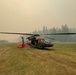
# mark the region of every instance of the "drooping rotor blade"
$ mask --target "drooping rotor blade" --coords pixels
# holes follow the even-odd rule
[[[46,37],[47,38],[52,40],[56,40],[54,38]]]
[[[0,34],[13,34],[24,35],[34,35],[32,34],[24,33],[20,33],[8,32],[0,32]]]
[[[48,34],[40,34],[43,35],[72,35],[76,34],[76,33],[52,33]]]

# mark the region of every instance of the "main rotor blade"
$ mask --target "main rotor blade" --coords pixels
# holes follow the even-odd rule
[[[31,33],[33,34],[25,33],[21,33],[9,32],[0,32],[0,34],[12,34],[25,35],[32,35],[36,36],[43,35],[72,35],[76,34],[76,33],[56,33],[44,34],[35,34]]]
[[[20,33],[8,32],[0,32],[0,34],[13,34],[24,35],[34,35],[32,34],[24,33]]]
[[[49,39],[56,40],[54,38],[46,37],[44,37]]]
[[[52,33],[48,34],[40,34],[43,35],[72,35],[76,34],[76,33]]]

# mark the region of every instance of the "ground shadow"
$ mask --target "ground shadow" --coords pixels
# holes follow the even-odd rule
[[[50,51],[54,51],[56,49],[50,48],[36,48],[39,50],[45,50]]]
[[[50,48],[47,47],[43,48],[32,47],[31,46],[29,47],[37,50],[43,50],[52,51],[56,50],[53,48],[48,47]]]

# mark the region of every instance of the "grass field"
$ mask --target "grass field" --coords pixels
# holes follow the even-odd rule
[[[41,50],[33,48],[32,48],[28,46],[24,48],[20,49],[16,47],[16,44],[0,44],[0,75],[76,75],[76,43],[55,43],[54,47],[53,47],[49,49],[42,50],[40,49]]]

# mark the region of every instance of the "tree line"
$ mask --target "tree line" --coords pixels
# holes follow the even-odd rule
[[[58,33],[69,33],[76,32],[76,28],[71,28],[66,24],[64,26],[63,24],[60,28],[58,27],[49,28],[48,30],[47,26],[43,26],[43,29],[41,30],[36,30],[32,32],[34,33],[38,34],[36,33],[41,34],[45,34]],[[44,35],[45,38],[46,36],[52,38],[56,39],[55,40],[55,41],[64,42],[76,42],[76,35]]]

